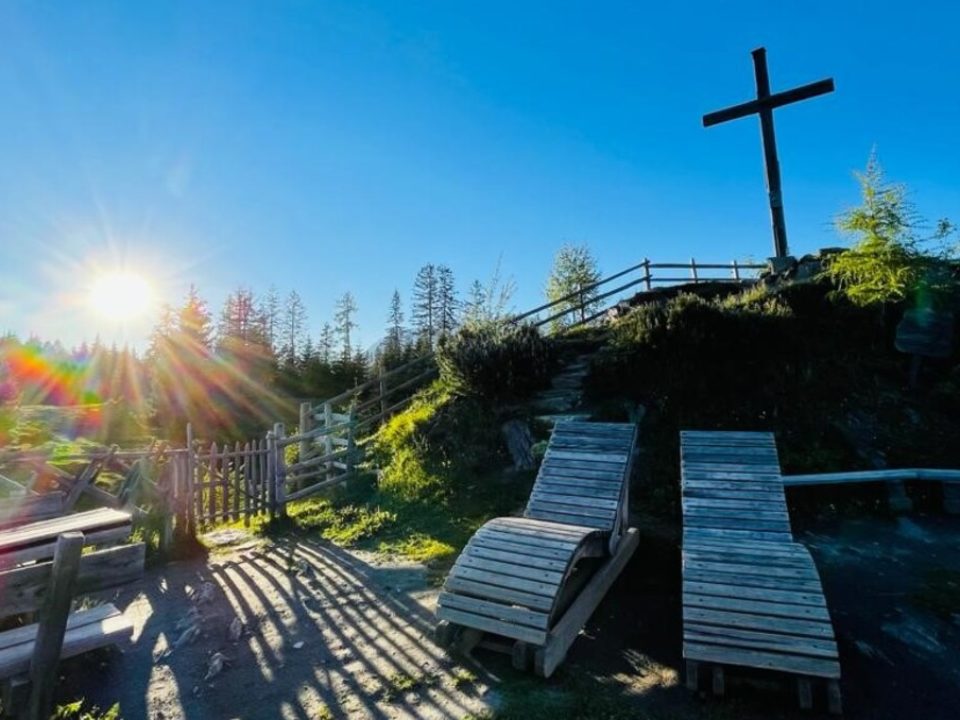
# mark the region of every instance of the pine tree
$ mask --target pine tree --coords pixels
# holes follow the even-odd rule
[[[305,327],[307,318],[305,306],[297,291],[291,291],[286,299],[283,319],[281,357],[286,365],[295,365],[298,358],[305,338]]]
[[[206,302],[201,298],[195,285],[191,284],[184,304],[177,313],[177,326],[183,340],[196,350],[210,350],[212,346],[212,319]]]
[[[319,359],[323,364],[327,365],[331,364],[335,337],[333,328],[328,321],[322,327],[317,346],[317,354]]]
[[[280,301],[278,292],[276,286],[272,285],[268,288],[267,294],[262,298],[260,310],[264,320],[265,330],[267,340],[275,353],[279,351],[278,342],[280,314]]]
[[[464,310],[463,321],[465,325],[475,325],[479,323],[484,319],[485,309],[487,298],[486,291],[482,283],[478,280],[474,280],[468,291],[468,298],[464,306]]]
[[[570,312],[552,322],[555,329],[563,328],[576,321],[582,322],[596,311],[598,304],[596,300],[600,290],[591,286],[600,280],[600,273],[595,260],[586,246],[563,245],[557,254],[548,281],[546,291],[547,299],[553,303],[568,295],[574,294],[572,298],[565,299],[555,307],[550,309],[551,315],[566,310]]]
[[[456,328],[459,305],[456,295],[455,281],[452,270],[443,264],[436,268],[437,288],[437,304],[435,316],[436,320],[438,337],[448,336]]]
[[[432,348],[437,331],[438,319],[436,315],[438,295],[437,267],[431,263],[424,266],[419,270],[414,283],[412,308],[412,320],[419,339]]]
[[[404,331],[403,326],[404,317],[403,315],[401,298],[399,292],[395,289],[391,300],[390,309],[388,315],[388,322],[386,338],[386,349],[391,352],[399,352],[402,348]]]
[[[353,318],[358,308],[352,294],[348,291],[338,299],[334,316],[335,332],[341,342],[341,359],[344,364],[349,363],[353,352],[351,337],[352,332],[357,326]]]

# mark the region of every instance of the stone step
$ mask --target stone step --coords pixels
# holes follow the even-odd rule
[[[590,421],[593,416],[589,413],[557,413],[553,414],[547,414],[535,416],[537,420],[547,423],[552,428],[557,422],[570,421],[581,422]]]

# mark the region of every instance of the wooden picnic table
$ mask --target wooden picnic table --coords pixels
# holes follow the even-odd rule
[[[35,522],[0,531],[0,569],[30,561],[53,558],[58,537],[66,532],[83,532],[85,545],[94,545],[126,539],[131,531],[132,516],[129,512],[107,508],[92,510]]]

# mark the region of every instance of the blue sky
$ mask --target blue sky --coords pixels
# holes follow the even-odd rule
[[[417,267],[427,262],[448,264],[462,286],[490,275],[497,262],[517,281],[516,307],[539,303],[552,256],[563,242],[588,243],[604,271],[613,272],[645,256],[656,260],[764,258],[771,244],[756,118],[703,130],[702,113],[747,100],[754,92],[750,49],[766,45],[774,91],[833,75],[838,92],[776,112],[790,246],[796,254],[839,243],[830,219],[858,197],[852,176],[875,144],[890,177],[909,183],[922,214],[960,218],[959,6],[950,2],[607,3],[317,2],[4,2],[0,9],[0,329],[60,338],[69,345],[94,336],[143,344],[150,318],[122,326],[90,313],[81,298],[91,277],[122,264],[149,276],[163,299],[176,302],[193,282],[215,308],[232,287],[297,289],[306,300],[314,336],[346,289],[358,298],[362,338],[369,344],[379,335],[394,286],[407,298]]]

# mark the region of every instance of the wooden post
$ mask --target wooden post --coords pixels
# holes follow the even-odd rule
[[[692,276],[694,284],[698,284],[698,276],[695,258],[691,258],[691,268]]]
[[[190,536],[195,536],[196,532],[196,521],[198,513],[194,515],[200,504],[195,504],[196,492],[195,486],[196,480],[196,464],[195,447],[193,433],[192,424],[188,423],[186,429],[186,443],[187,447],[186,460],[186,476],[187,490],[186,505],[188,509],[188,514],[187,531]]]
[[[355,437],[356,413],[354,407],[351,405],[347,435],[346,471],[348,474],[352,473],[354,464],[354,455],[356,450]]]
[[[309,402],[304,402],[300,404],[299,415],[299,434],[303,435],[312,429],[312,409]],[[302,439],[299,444],[299,461],[303,461],[308,458],[310,450],[310,441],[307,439]]]
[[[645,258],[644,261],[645,285],[647,293],[652,290],[652,280],[650,262],[648,258]]]
[[[264,481],[266,488],[266,501],[268,514],[271,521],[276,517],[276,475],[275,464],[276,458],[274,434],[271,430],[266,437],[266,474]]]
[[[739,283],[741,279],[739,269],[738,263],[736,259],[734,259],[732,267],[733,271],[733,275],[736,282]]]
[[[286,487],[284,449],[282,442],[285,436],[285,429],[283,423],[275,423],[274,428],[275,444],[274,448],[276,457],[275,462],[275,476],[276,500],[279,514],[281,518],[286,516]]]
[[[207,483],[208,499],[208,507],[209,523],[215,522],[217,509],[216,502],[217,468],[217,443],[212,441],[209,452],[208,479]]]
[[[57,673],[69,612],[77,577],[84,540],[83,534],[79,532],[67,532],[58,538],[55,550],[49,587],[40,610],[40,618],[30,670],[31,688],[30,699],[26,717],[32,720],[49,720],[53,710],[53,694],[57,679]]]
[[[334,448],[333,441],[333,437],[330,430],[333,424],[333,414],[332,407],[330,402],[325,402],[323,407],[324,413],[324,425],[325,429],[324,442],[324,454],[329,457],[333,452]],[[330,480],[333,477],[334,469],[332,461],[328,461],[326,465],[326,480]]]
[[[236,440],[234,450],[234,476],[232,506],[232,512],[231,516],[233,521],[239,520],[240,516],[240,499],[241,493],[245,491],[244,475],[245,469],[245,457],[243,453],[243,447],[239,441]]]
[[[179,463],[176,456],[172,456],[158,473],[157,480],[157,490],[164,503],[162,525],[160,541],[160,548],[162,555],[168,553],[173,541],[174,517],[178,510],[176,492],[178,481]],[[157,462],[159,466],[159,457]]]
[[[248,440],[244,446],[243,478],[244,480],[244,501],[243,505],[244,521],[245,527],[249,527],[251,516],[251,505],[253,497],[253,460],[254,456],[251,451],[251,444]]]
[[[270,473],[269,470],[269,459],[270,451],[267,437],[263,437],[259,442],[259,448],[260,452],[258,456],[259,476],[259,482],[258,486],[259,496],[259,513],[265,513],[269,512],[269,502],[268,498]]]

